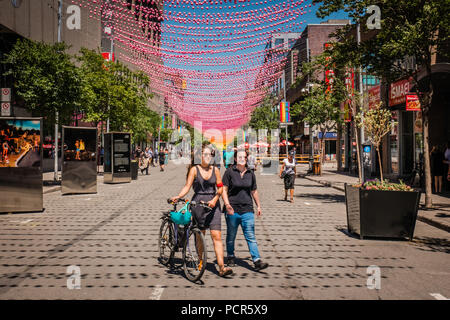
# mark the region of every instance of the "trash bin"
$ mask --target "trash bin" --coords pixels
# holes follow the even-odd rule
[[[321,175],[321,163],[319,162],[314,162],[313,165],[313,174],[316,175]]]
[[[138,178],[138,161],[136,160],[132,160],[131,163],[131,179],[133,180],[137,180]]]

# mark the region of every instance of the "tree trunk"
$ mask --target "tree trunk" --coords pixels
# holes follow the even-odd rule
[[[430,63],[426,63],[426,75],[425,79],[429,78],[429,86],[427,96],[424,103],[422,107],[423,129],[424,149],[424,153],[423,157],[424,161],[425,191],[425,208],[432,208],[432,184],[431,169],[430,158],[429,123],[429,109],[431,108],[433,95],[433,87],[431,74],[431,58],[429,59]],[[417,91],[419,91],[418,83],[417,85]]]
[[[321,157],[321,161],[322,165],[324,163],[325,155],[324,138],[325,134],[326,133],[322,132],[322,139],[320,139],[320,147]]]
[[[337,170],[339,172],[343,171],[342,170],[342,163],[341,146],[341,142],[342,128],[341,124],[338,124],[337,132],[336,151]]]
[[[382,183],[383,181],[383,175],[382,164],[381,157],[379,149],[379,147],[376,148],[377,151],[379,163],[380,173],[380,177]]]
[[[425,208],[432,208],[432,190],[431,169],[430,165],[429,146],[429,121],[427,113],[423,113],[423,118],[424,152],[424,163],[425,185]]]
[[[359,131],[355,122],[353,124],[354,128],[356,143],[357,155],[358,169],[359,183],[363,183],[362,170],[361,163],[360,148],[358,131]],[[350,144],[350,149],[352,146],[350,142]]]

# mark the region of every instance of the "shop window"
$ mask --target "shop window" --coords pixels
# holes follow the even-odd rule
[[[402,135],[401,148],[402,152],[401,156],[402,166],[402,174],[407,174],[411,173],[414,168],[414,150],[413,121],[413,117],[414,113],[410,111],[402,111]]]
[[[397,122],[397,123],[393,128],[390,133],[390,144],[391,166],[391,172],[395,174],[399,174],[399,155],[398,144],[399,136],[398,131],[399,127],[398,122],[398,111],[395,111],[392,113],[393,117],[393,121]]]

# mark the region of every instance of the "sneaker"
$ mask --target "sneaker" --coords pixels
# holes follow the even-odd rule
[[[254,267],[256,271],[258,271],[264,269],[268,267],[268,263],[262,262],[260,259],[255,262],[254,263]]]
[[[227,266],[234,267],[235,265],[235,257],[233,256],[229,256],[231,257],[227,257]]]

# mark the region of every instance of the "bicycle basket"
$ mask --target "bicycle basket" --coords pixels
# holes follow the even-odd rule
[[[176,224],[181,225],[187,225],[191,220],[191,213],[188,211],[181,212],[181,210],[179,211],[174,211],[170,213],[171,220]]]

